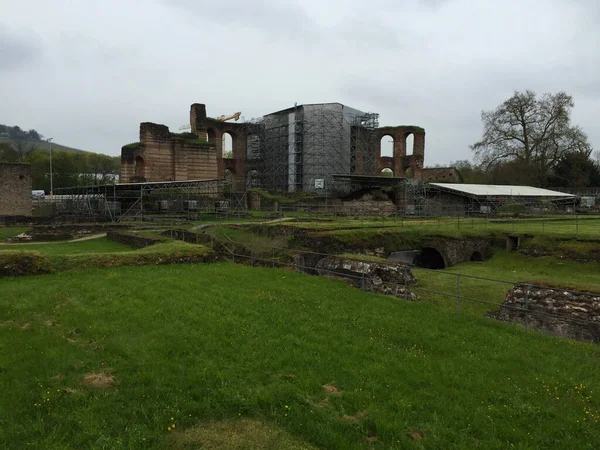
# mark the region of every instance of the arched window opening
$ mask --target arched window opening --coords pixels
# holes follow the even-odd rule
[[[227,132],[223,134],[222,139],[222,157],[225,158],[232,158],[233,156],[233,138],[231,134]]]
[[[381,170],[380,175],[380,176],[387,177],[393,177],[394,175],[393,170],[389,168],[385,168]]]
[[[414,135],[411,133],[406,136],[405,142],[406,144],[406,156],[413,155],[414,151]]]
[[[394,140],[392,136],[386,135],[381,138],[380,143],[380,156],[383,157],[393,157]]]

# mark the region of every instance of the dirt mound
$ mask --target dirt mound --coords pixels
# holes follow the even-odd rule
[[[90,372],[85,374],[83,382],[85,385],[100,388],[110,388],[114,386],[115,381],[113,376],[109,374],[110,368],[104,372],[95,372],[97,373]]]
[[[184,430],[177,429],[170,434],[169,448],[175,450],[197,448],[216,450],[258,449],[312,450],[316,448],[296,438],[275,426],[256,420],[231,420],[204,424]]]

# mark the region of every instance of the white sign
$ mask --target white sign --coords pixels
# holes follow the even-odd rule
[[[315,179],[315,188],[318,189],[324,189],[324,179]]]

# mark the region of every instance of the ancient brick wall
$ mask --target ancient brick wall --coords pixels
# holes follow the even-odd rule
[[[422,171],[422,177],[421,177],[423,181],[428,181],[451,182],[462,183],[463,181],[462,177],[460,173],[457,168],[451,167],[445,167],[441,168],[424,168]]]
[[[31,216],[32,212],[32,185],[31,166],[27,164],[16,164],[0,163],[0,216]]]
[[[517,285],[509,291],[500,311],[489,315],[500,320],[519,323],[541,331],[578,340],[600,343],[600,295],[596,294],[573,292],[555,288],[547,288],[523,285]]]
[[[217,150],[213,143],[199,143],[176,136],[172,136],[167,126],[145,122],[140,125],[140,144],[126,146],[122,147],[121,176],[121,182],[127,182],[144,180],[149,182],[170,181],[205,180],[219,178],[217,159]]]

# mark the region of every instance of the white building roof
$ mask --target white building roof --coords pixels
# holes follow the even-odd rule
[[[574,195],[556,191],[528,186],[504,185],[461,184],[449,183],[429,183],[433,186],[466,194],[478,196],[511,196],[534,197],[561,197],[565,198],[574,197]]]

